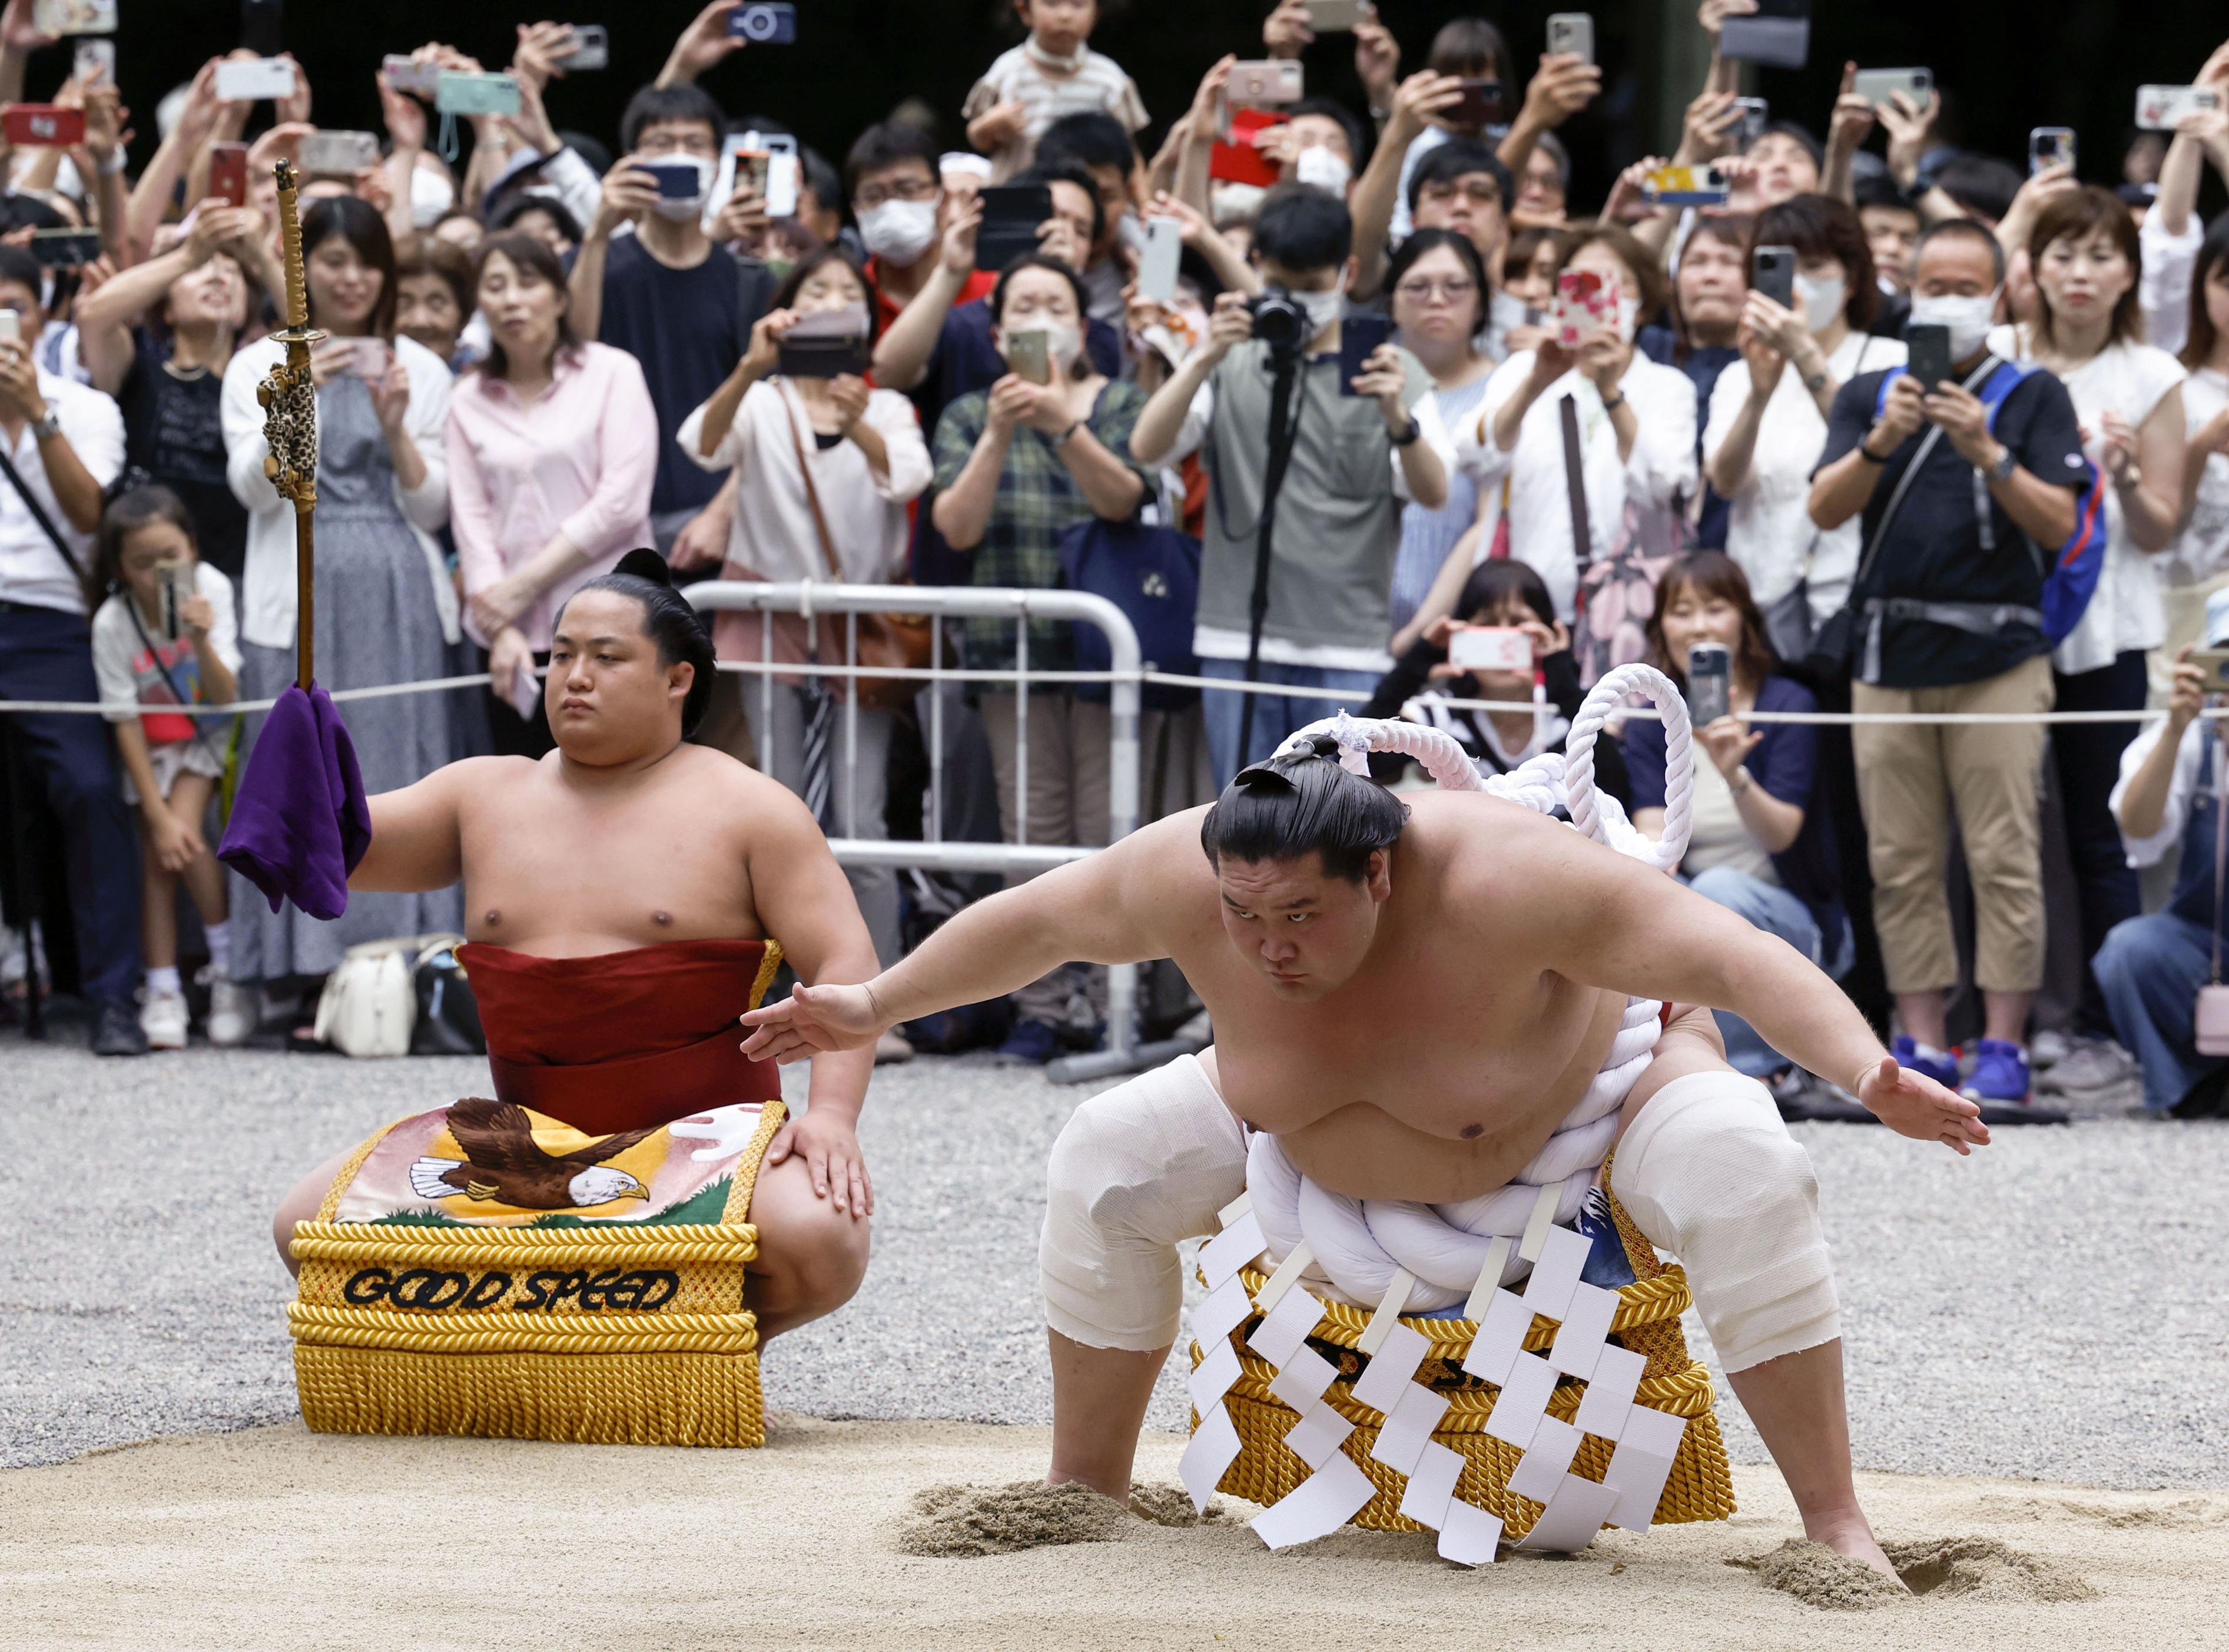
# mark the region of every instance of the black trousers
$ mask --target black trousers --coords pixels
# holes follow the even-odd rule
[[[2077,1032],[2092,1037],[2112,1037],[2112,1021],[2091,963],[2115,924],[2140,915],[2141,899],[2137,875],[2128,865],[2119,830],[2108,806],[2123,755],[2141,724],[2131,722],[2054,725],[2050,737],[2059,783],[2059,794],[2078,898],[2084,972],[2075,1023]],[[2142,651],[2128,651],[2106,667],[2072,675],[2054,672],[2057,710],[2142,710],[2147,699],[2146,656]]]

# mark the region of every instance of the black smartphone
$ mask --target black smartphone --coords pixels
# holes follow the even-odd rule
[[[1751,288],[1786,309],[1794,308],[1794,281],[1796,270],[1796,253],[1791,246],[1757,246],[1752,255]]]
[[[1380,346],[1391,340],[1394,329],[1389,318],[1372,316],[1359,316],[1342,321],[1339,371],[1339,389],[1340,395],[1351,397],[1361,394],[1354,389],[1353,380],[1363,372],[1368,357]]]
[[[1914,324],[1905,329],[1908,354],[1907,370],[1929,391],[1954,376],[1948,326],[1932,324]]]
[[[1730,712],[1731,654],[1725,644],[1702,643],[1690,646],[1686,667],[1688,704],[1691,723],[1697,729],[1705,728]]]
[[[871,354],[867,332],[867,318],[863,311],[847,310],[806,314],[799,318],[778,343],[777,371],[785,376],[828,378],[847,374],[864,376],[870,369]]]
[[[46,267],[77,268],[100,256],[102,248],[99,231],[59,228],[34,230],[29,247],[36,262]]]
[[[276,57],[282,50],[283,0],[241,0],[241,45],[260,57]]]
[[[1804,67],[1808,56],[1811,9],[1808,0],[1759,0],[1754,14],[1728,16],[1721,23],[1720,50],[1723,58],[1787,68]]]
[[[978,229],[975,266],[978,269],[1001,270],[1016,257],[1038,249],[1038,230],[1052,215],[1051,193],[1049,185],[989,187],[980,191],[984,215]]]
[[[1504,88],[1500,80],[1491,79],[1464,79],[1460,81],[1461,99],[1445,112],[1444,117],[1453,127],[1468,132],[1476,132],[1501,119]]]

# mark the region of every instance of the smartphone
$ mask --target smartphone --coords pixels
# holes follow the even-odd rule
[[[1720,27],[1720,54],[1724,58],[1788,68],[1802,68],[1807,62],[1810,23],[1809,0],[1758,0],[1756,13],[1726,17]]]
[[[2212,87],[2144,85],[2137,88],[2135,125],[2145,130],[2174,131],[2187,116],[2219,107],[2219,93]]]
[[[382,78],[391,89],[430,99],[436,94],[441,70],[436,63],[417,61],[409,56],[401,55],[387,55],[382,60]]]
[[[1018,331],[1005,336],[1006,364],[1011,371],[1025,381],[1041,385],[1051,382],[1047,333],[1042,331]]]
[[[353,341],[354,358],[350,370],[353,376],[370,384],[376,384],[384,378],[390,358],[391,346],[385,340],[376,337],[361,337]]]
[[[2030,176],[2052,167],[2064,165],[2072,170],[2077,166],[2077,138],[2073,129],[2064,127],[2038,127],[2029,133],[2028,153]]]
[[[1394,326],[1388,317],[1360,316],[1342,322],[1339,372],[1339,394],[1350,398],[1362,394],[1354,389],[1352,380],[1365,370],[1365,363],[1378,347],[1391,339]]]
[[[21,313],[12,309],[0,309],[0,344],[19,344],[22,341]]]
[[[74,49],[73,75],[81,85],[114,81],[115,43],[112,37],[83,37],[77,41]]]
[[[307,175],[350,177],[379,164],[378,138],[371,132],[357,131],[321,131],[305,135],[300,145],[301,169]]]
[[[1466,132],[1476,132],[1502,118],[1503,87],[1500,80],[1465,78],[1459,81],[1461,95],[1458,101],[1442,113],[1451,125]]]
[[[1038,229],[1053,215],[1050,186],[992,186],[980,192],[985,211],[977,235],[976,268],[999,271],[1014,258],[1038,248]]]
[[[247,175],[247,145],[234,142],[212,144],[208,186],[209,196],[223,200],[228,205],[237,207],[246,205]]]
[[[1923,67],[1905,68],[1860,69],[1853,79],[1853,91],[1877,107],[1889,106],[1896,92],[1905,93],[1916,106],[1924,107],[1932,92],[1932,71]]]
[[[283,23],[283,0],[241,0],[241,45],[261,56],[274,56],[280,51]]]
[[[1367,0],[1305,0],[1309,16],[1309,27],[1317,34],[1352,31],[1358,22],[1370,19],[1374,13]]]
[[[1906,327],[1906,341],[1908,351],[1907,370],[1919,382],[1924,390],[1930,390],[1952,376],[1954,364],[1951,358],[1948,326],[1936,324],[1914,324]]]
[[[1546,50],[1548,55],[1573,55],[1587,64],[1595,62],[1594,24],[1591,15],[1584,13],[1562,13],[1549,15],[1545,27]]]
[[[2187,662],[2203,670],[2215,684],[2229,688],[2229,649],[2209,648],[2194,650]]]
[[[729,14],[728,32],[730,36],[740,38],[753,45],[791,44],[796,39],[796,6],[787,0],[750,0]]]
[[[1239,108],[1227,110],[1230,132],[1228,141],[1219,137],[1211,149],[1209,172],[1211,180],[1253,185],[1265,190],[1275,186],[1281,180],[1280,170],[1269,162],[1256,145],[1261,132],[1288,122],[1288,116],[1262,110]]]
[[[787,134],[767,134],[762,141],[768,156],[764,193],[766,210],[772,218],[793,218],[799,210],[801,170],[795,137]]]
[[[1724,644],[1701,643],[1690,646],[1686,667],[1686,696],[1691,723],[1698,730],[1705,728],[1730,712],[1731,652]]]
[[[1458,625],[1451,630],[1449,645],[1449,663],[1461,669],[1531,673],[1534,665],[1532,642],[1526,633],[1519,627],[1470,625]]]
[[[701,187],[699,169],[692,162],[640,162],[639,167],[656,179],[661,199],[690,199],[698,195]]]
[[[1550,316],[1560,348],[1576,350],[1598,330],[1615,325],[1620,293],[1618,283],[1593,270],[1565,270],[1557,276],[1557,296]]]
[[[1707,166],[1665,166],[1649,172],[1642,181],[1643,198],[1654,205],[1674,206],[1723,205],[1731,196],[1731,184],[1720,168]]]
[[[156,570],[163,596],[164,618],[167,634],[174,641],[184,633],[179,615],[183,605],[196,595],[196,571],[192,562],[182,557],[158,564]]]
[[[82,110],[42,104],[15,104],[0,113],[0,124],[9,145],[18,147],[74,147],[85,143],[85,117]]]
[[[33,9],[33,23],[38,33],[52,37],[75,35],[110,35],[118,29],[118,0],[36,0]]]
[[[1257,106],[1288,104],[1299,101],[1304,96],[1302,64],[1294,59],[1240,61],[1232,66],[1226,83],[1225,98],[1228,104]]]
[[[435,106],[440,113],[468,116],[510,116],[517,114],[521,106],[517,84],[507,74],[442,70],[436,85]]]
[[[828,378],[847,374],[864,376],[870,364],[867,314],[863,307],[807,314],[799,318],[778,344],[777,371],[785,376]]]
[[[42,267],[56,268],[76,268],[100,255],[101,243],[99,231],[68,228],[34,229],[29,247],[35,260]]]
[[[1786,309],[1795,308],[1794,285],[1797,259],[1795,248],[1787,246],[1768,245],[1756,247],[1752,254],[1751,288]]]
[[[573,72],[602,70],[608,67],[608,37],[605,26],[592,24],[571,24],[573,44],[571,50],[556,61],[560,67]]]
[[[1180,267],[1182,225],[1178,219],[1163,217],[1147,220],[1145,226],[1146,242],[1140,255],[1137,285],[1139,296],[1165,304],[1174,297]]]
[[[214,87],[220,100],[252,102],[291,97],[295,88],[295,71],[292,64],[274,56],[255,60],[221,61],[216,67]]]
[[[1739,119],[1735,128],[1736,137],[1744,145],[1762,136],[1770,118],[1770,107],[1768,100],[1757,97],[1737,97],[1733,106],[1739,112]]]

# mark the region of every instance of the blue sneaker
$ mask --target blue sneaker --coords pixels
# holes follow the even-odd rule
[[[1985,1038],[1978,1042],[1976,1065],[1961,1093],[1969,1100],[2026,1105],[2031,1101],[2032,1085],[2029,1062],[2026,1051],[2017,1044]]]
[[[1956,1091],[1961,1083],[1955,1052],[1938,1051],[1923,1055],[1916,1041],[1909,1036],[1899,1036],[1892,1043],[1892,1052],[1899,1065],[1918,1072]]]
[[[1018,1021],[997,1052],[997,1060],[1005,1064],[1044,1065],[1051,1061],[1059,1051],[1059,1033],[1054,1026],[1042,1020],[1025,1019]]]

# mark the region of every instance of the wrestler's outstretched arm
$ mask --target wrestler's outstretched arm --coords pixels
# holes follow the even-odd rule
[[[448,887],[462,879],[460,808],[484,766],[506,760],[482,757],[464,760],[445,766],[410,786],[368,798],[373,834],[367,852],[349,877],[349,886],[355,890],[418,892]]]
[[[1068,961],[1111,965],[1159,958],[1171,950],[1159,924],[1183,906],[1173,891],[1181,871],[1200,866],[1198,809],[1159,821],[1080,861],[1072,862],[961,910],[909,956],[860,987],[813,987],[742,1018],[754,1030],[742,1047],[753,1058],[807,1059],[822,1051],[862,1050],[897,1023],[1011,993]]]
[[[1768,1044],[1810,1070],[1848,1086],[1885,1124],[1915,1139],[1941,1141],[1962,1154],[1990,1139],[1975,1104],[1918,1073],[1899,1068],[1841,988],[1791,946],[1649,867],[1543,821],[1546,832],[1526,831],[1522,860],[1502,865],[1500,883],[1535,927],[1549,967],[1571,979],[1634,995],[1729,1010],[1749,1021]]]

